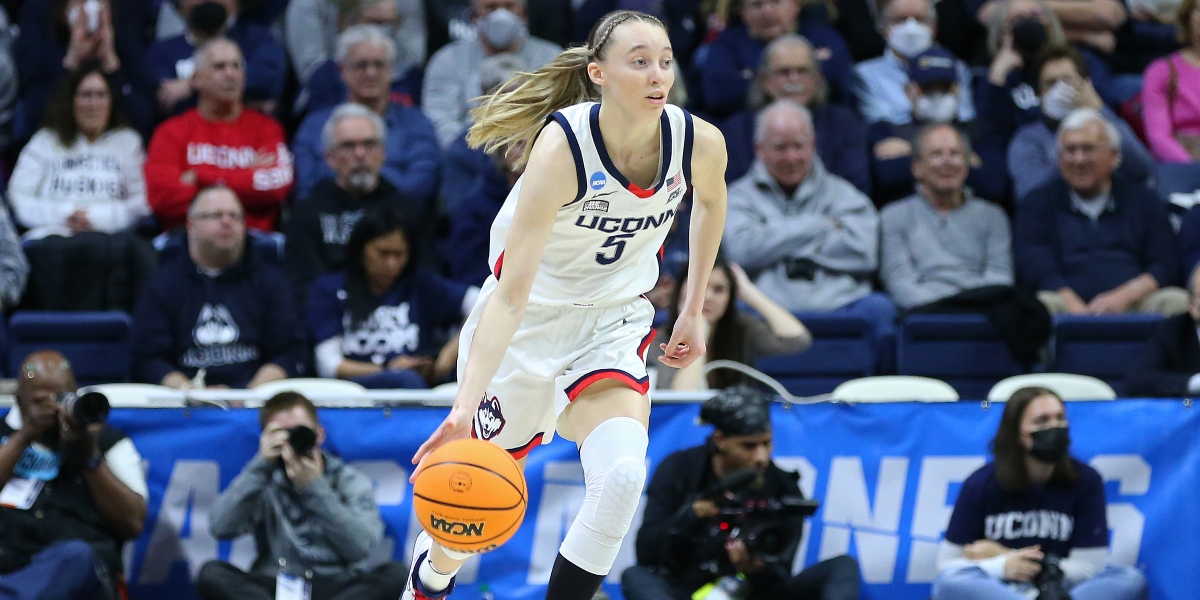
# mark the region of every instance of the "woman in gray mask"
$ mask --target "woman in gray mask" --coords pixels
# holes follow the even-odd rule
[[[1053,391],[1038,386],[1017,390],[1007,402],[991,449],[995,459],[972,474],[962,485],[938,555],[939,575],[933,586],[933,600],[1050,598],[1136,600],[1146,597],[1147,579],[1135,567],[1107,565],[1108,530],[1103,480],[1096,470],[1069,455],[1070,439],[1064,401]]]

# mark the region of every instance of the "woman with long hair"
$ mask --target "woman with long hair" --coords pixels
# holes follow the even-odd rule
[[[346,247],[347,264],[344,272],[327,274],[316,281],[310,291],[307,318],[315,349],[317,373],[322,377],[348,379],[373,389],[423,388],[442,382],[454,367],[458,351],[457,338],[439,345],[446,332],[460,323],[473,304],[478,289],[450,281],[418,264],[416,237],[404,219],[395,210],[377,209],[366,212],[353,229]]]
[[[67,77],[47,111],[44,126],[21,152],[9,183],[9,197],[18,223],[29,230],[25,239],[36,239],[51,235],[69,236],[75,233],[93,231],[111,233],[128,230],[141,218],[150,214],[146,199],[143,171],[144,154],[140,136],[131,128],[110,80],[99,64],[82,66]]]
[[[1017,600],[1059,591],[1059,596],[1079,600],[1140,600],[1146,596],[1147,580],[1135,567],[1107,566],[1108,532],[1104,483],[1096,470],[1069,455],[1070,439],[1064,401],[1054,391],[1041,387],[1020,388],[1007,401],[991,448],[995,459],[969,476],[959,492],[938,557],[939,576],[933,587],[933,600],[959,600],[965,598]]]
[[[597,22],[584,46],[568,49],[551,63],[529,74],[521,74],[475,109],[467,142],[491,150],[524,141],[526,170],[509,195],[491,229],[491,273],[461,334],[459,388],[450,414],[417,451],[416,464],[448,441],[474,436],[501,446],[520,459],[536,445],[550,442],[555,431],[578,444],[588,492],[576,520],[569,529],[551,573],[546,597],[550,600],[590,600],[610,570],[634,516],[644,482],[649,408],[644,353],[653,338],[653,306],[644,296],[658,281],[658,255],[683,197],[692,193],[687,299],[659,362],[671,368],[685,368],[705,353],[703,298],[724,227],[726,203],[724,142],[715,127],[666,102],[674,81],[673,56],[665,27],[657,18],[634,11],[614,11]],[[445,598],[466,555],[440,547],[423,531],[417,541],[406,599]]]
[[[714,360],[730,360],[753,366],[757,357],[801,353],[811,346],[812,336],[799,319],[759,290],[740,267],[719,255],[709,279],[703,302],[702,313],[707,334],[707,354],[681,370],[659,369],[656,388],[677,390],[722,389],[744,382],[740,374],[726,370],[714,371],[705,376],[703,372],[706,362]],[[685,269],[677,276],[671,299],[669,324],[676,320],[686,298],[687,273]],[[647,364],[655,365],[662,352],[653,343]],[[655,341],[666,342],[672,336],[673,327],[668,325]],[[740,312],[737,305],[739,300],[755,311],[758,316]]]

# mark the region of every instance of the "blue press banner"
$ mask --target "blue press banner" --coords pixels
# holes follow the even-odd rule
[[[775,410],[776,461],[801,473],[804,492],[822,502],[822,508],[810,522],[800,552],[805,564],[844,553],[855,555],[863,566],[863,598],[896,600],[927,599],[938,543],[962,481],[985,461],[987,444],[998,425],[1002,404],[986,409],[972,402],[941,404],[810,405]],[[1153,600],[1196,600],[1200,591],[1200,412],[1177,401],[1126,400],[1069,404],[1074,455],[1097,468],[1107,481],[1112,562],[1142,566],[1150,580]],[[113,412],[112,422],[131,435],[145,459],[151,497],[146,531],[127,551],[127,575],[133,600],[196,598],[189,581],[205,561],[219,557],[244,566],[252,562],[254,550],[249,538],[220,543],[208,533],[207,508],[258,448],[256,410],[121,409]],[[483,583],[501,600],[540,600],[560,542],[583,498],[583,478],[574,444],[558,440],[531,453],[527,468],[531,508],[518,534],[505,547],[469,562],[461,573],[455,600],[475,600]],[[445,414],[445,409],[414,408],[387,409],[328,409],[320,412],[332,450],[372,477],[389,538],[384,551],[405,561],[418,527],[410,517],[409,458]],[[651,422],[651,470],[670,452],[702,443],[709,430],[696,425],[697,404],[656,405]],[[605,588],[619,599],[619,571],[633,562],[632,533]]]

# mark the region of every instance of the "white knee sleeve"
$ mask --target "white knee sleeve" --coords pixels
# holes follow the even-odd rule
[[[607,575],[615,561],[623,539],[630,527],[636,511],[646,479],[645,460],[649,438],[645,428],[636,418],[620,417],[604,421],[586,438],[580,448],[581,461],[584,471],[586,489],[584,502],[560,549],[562,555],[580,568],[597,575]]]

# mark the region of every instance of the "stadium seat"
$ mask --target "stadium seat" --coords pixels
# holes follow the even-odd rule
[[[306,395],[313,395],[325,397],[340,396],[353,397],[362,395],[366,390],[363,386],[354,382],[338,379],[316,378],[292,378],[268,382],[254,388],[255,392],[263,395],[264,399],[279,393],[288,391],[300,393]]]
[[[1052,369],[1057,372],[1087,375],[1104,380],[1119,394],[1123,393],[1125,376],[1133,363],[1144,350],[1145,343],[1153,334],[1156,325],[1162,318],[1157,315],[1130,314],[1114,316],[1059,316],[1055,318],[1055,326]]]
[[[831,400],[850,402],[900,402],[909,401],[932,402],[953,402],[959,400],[959,395],[951,385],[939,380],[925,377],[911,376],[876,376],[851,380],[838,385],[830,396]]]
[[[1015,359],[986,316],[969,314],[914,314],[907,317],[902,324],[897,339],[897,373],[935,378],[944,381],[954,387],[962,398],[981,400],[998,380],[1025,372]]]
[[[72,365],[78,384],[82,386],[100,383],[126,382],[130,380],[131,363],[130,340],[131,319],[127,314],[117,311],[93,312],[61,312],[23,311],[14,314],[9,323],[9,372],[14,374],[20,371],[20,362],[29,354],[38,350],[57,350],[67,357]]]
[[[1033,373],[1006,378],[995,385],[988,394],[988,400],[992,402],[1004,402],[1018,390],[1027,387],[1044,387],[1057,393],[1062,399],[1071,401],[1112,400],[1116,399],[1116,393],[1110,385],[1100,379],[1084,375],[1064,373]]]
[[[758,358],[755,367],[781,382],[793,395],[804,396],[828,393],[844,381],[874,375],[876,368],[876,344],[872,323],[860,317],[819,313],[798,313],[797,317],[801,320],[813,335],[813,344],[809,350],[797,355],[777,356]]]

